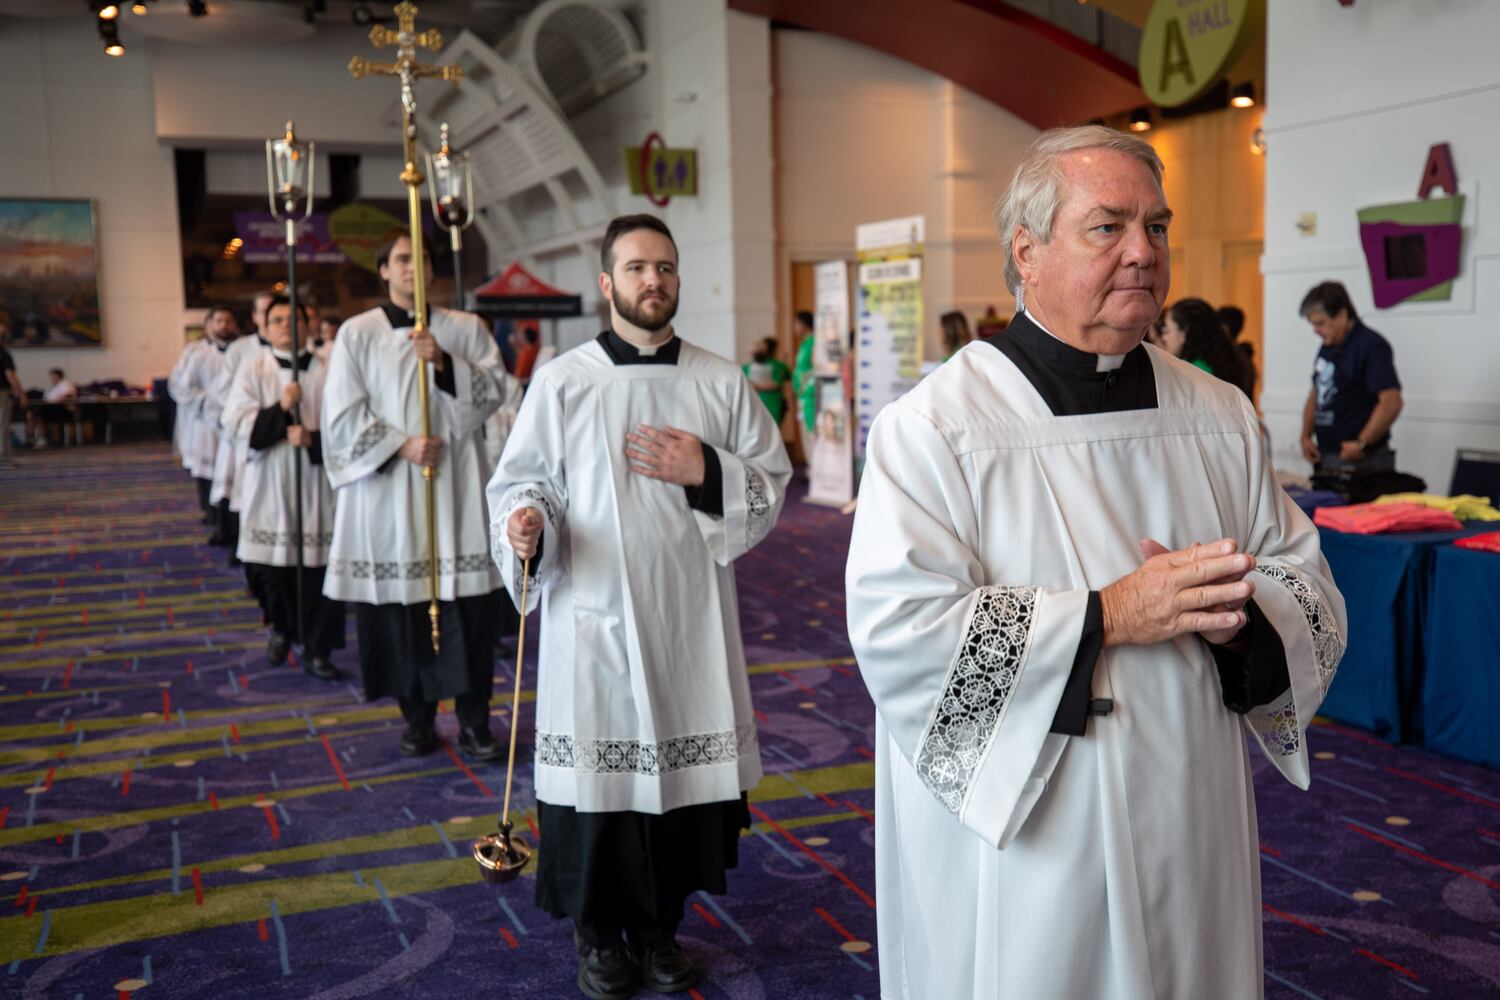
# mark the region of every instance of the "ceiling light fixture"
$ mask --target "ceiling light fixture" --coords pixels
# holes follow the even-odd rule
[[[100,20],[113,20],[118,18],[120,11],[119,6],[114,3],[106,3],[98,8],[97,15]]]
[[[190,15],[194,17],[202,17],[208,14],[208,7],[205,0],[188,0],[187,4]]]
[[[145,16],[148,12],[148,8],[144,0],[136,0],[131,7],[132,13],[138,16]]]
[[[1254,84],[1247,81],[1234,86],[1231,92],[1230,104],[1237,108],[1252,108],[1256,103],[1254,89]]]
[[[1149,108],[1142,106],[1131,112],[1129,120],[1129,129],[1134,132],[1144,132],[1150,130],[1153,126],[1151,115]]]

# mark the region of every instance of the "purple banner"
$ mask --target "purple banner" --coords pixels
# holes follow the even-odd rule
[[[275,263],[285,260],[285,222],[276,220],[269,212],[247,212],[234,212],[236,234],[244,241],[240,251],[240,258],[247,263]],[[341,264],[347,262],[347,257],[330,236],[328,214],[316,213],[296,225],[298,263]]]

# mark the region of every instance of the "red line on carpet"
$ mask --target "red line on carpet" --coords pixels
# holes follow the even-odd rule
[[[1466,869],[1405,846],[1380,835],[1350,824],[1345,826],[1353,832],[1405,854],[1418,858],[1436,866],[1456,873],[1494,889],[1500,890],[1500,882],[1493,881]]]
[[[344,790],[348,791],[352,790],[339,760],[327,736],[323,734],[321,741],[326,751],[340,783]]]
[[[855,747],[855,752],[869,759],[874,760],[875,758],[874,751],[862,746]]]
[[[814,850],[771,818],[757,806],[751,804],[748,809],[760,819],[814,860],[848,887],[871,908],[875,908],[875,900],[855,883],[845,873],[825,859]]]
[[[1261,851],[1273,857],[1279,858],[1282,856],[1280,851],[1268,845],[1261,843],[1259,846]]]
[[[1357,947],[1353,949],[1358,953],[1379,963],[1413,980],[1420,978],[1415,972],[1380,956],[1362,947]]]
[[[835,809],[839,808],[839,802],[826,794],[819,792],[820,793],[815,793],[824,803]]]
[[[190,875],[194,886],[195,904],[200,906],[204,904],[204,891],[200,869],[195,866],[190,869]],[[274,818],[272,821],[274,831]],[[265,922],[262,920],[262,928]]]
[[[853,678],[855,673],[843,665],[829,662],[827,665],[829,668],[842,675],[849,678]]]
[[[27,919],[31,918],[34,914],[40,897],[33,896],[29,901],[24,917]]]
[[[127,764],[123,773],[122,782],[122,797],[129,796],[132,772],[131,765]]]
[[[1484,828],[1477,828],[1479,833],[1483,836],[1495,840],[1500,841],[1500,833],[1497,833]],[[3,829],[3,816],[0,816],[0,829]]]
[[[76,663],[74,660],[69,660],[66,666],[62,682],[62,688],[67,689],[70,687],[71,679]]]
[[[533,845],[539,844],[541,838],[539,830],[532,816],[527,815],[526,820],[528,827],[533,835]]]
[[[754,708],[753,713],[758,720],[763,723],[769,723],[769,717],[762,711]]]
[[[1309,931],[1319,936],[1326,936],[1327,932],[1321,928],[1300,919],[1270,905],[1262,902],[1263,909],[1285,921]]]
[[[0,830],[3,830],[10,810],[10,806],[0,807]]]
[[[1442,783],[1396,768],[1388,767],[1384,769],[1389,773],[1407,780],[1440,790],[1444,792],[1487,807],[1493,809],[1500,810],[1500,804],[1488,799]]]
[[[55,765],[49,769],[44,776],[43,788],[47,790],[51,789],[57,767]]]
[[[814,912],[819,916],[847,941],[854,941],[858,939],[850,932],[837,920],[827,911],[821,907],[815,907]]]
[[[218,811],[220,807],[215,793],[209,791],[208,796],[208,800],[213,811]]]
[[[264,942],[268,941],[268,929],[265,918],[258,919],[258,936],[260,941]]]
[[[704,908],[702,904],[694,902],[693,907],[703,920],[708,923],[711,927],[718,928],[722,928],[722,923]]]
[[[818,692],[804,684],[784,670],[778,670],[775,672],[797,688],[810,695],[816,697]]]
[[[171,720],[171,702],[170,691],[167,689],[162,689],[162,711],[164,724],[169,724]]]
[[[515,949],[518,947],[518,941],[507,927],[499,927],[499,935],[504,939],[510,948]]]
[[[856,804],[849,800],[844,800],[844,804],[846,805],[860,816],[872,824],[875,824],[875,818],[869,813]]]
[[[238,744],[240,739],[237,725],[232,723],[230,727],[230,733],[231,743]]]
[[[17,893],[15,905],[18,908],[24,906],[29,893],[29,884],[23,884]]]
[[[486,797],[495,798],[494,794],[474,773],[460,758],[451,744],[444,741],[444,748],[457,767],[479,788]]]
[[[704,1000],[703,996],[697,989],[693,988],[688,991],[689,996],[694,1000]]]
[[[279,825],[274,814],[272,807],[268,805],[263,805],[261,807],[270,828],[272,839],[279,839],[280,834]]]

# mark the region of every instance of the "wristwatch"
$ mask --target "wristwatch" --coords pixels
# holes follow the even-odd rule
[[[1362,455],[1367,451],[1367,446],[1362,439],[1356,438],[1354,442]]]

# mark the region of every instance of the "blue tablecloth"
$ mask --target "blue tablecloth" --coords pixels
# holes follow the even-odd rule
[[[1473,551],[1447,546],[1434,552],[1425,646],[1426,671],[1422,691],[1425,731],[1424,744],[1433,750],[1500,768],[1500,553]],[[1489,530],[1500,530],[1500,523],[1492,523]]]
[[[1319,713],[1368,730],[1392,742],[1415,742],[1423,739],[1422,682],[1424,671],[1423,631],[1428,607],[1433,553],[1463,535],[1495,530],[1495,524],[1471,524],[1461,531],[1360,535],[1320,528],[1322,548],[1348,609],[1349,639],[1347,650]]]

